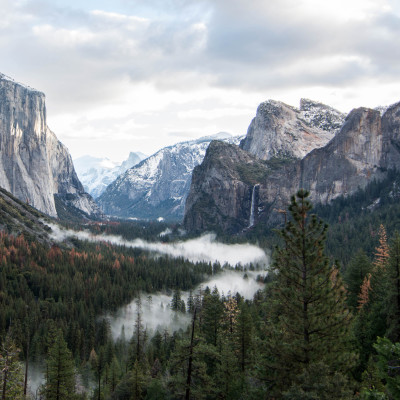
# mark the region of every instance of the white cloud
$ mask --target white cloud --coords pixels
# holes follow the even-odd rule
[[[241,265],[249,265],[250,263],[264,265],[268,265],[268,257],[262,249],[254,245],[246,244],[226,244],[217,242],[215,234],[206,234],[198,238],[170,243],[150,242],[140,239],[128,241],[119,236],[109,235],[95,235],[86,231],[75,231],[60,228],[58,225],[45,223],[50,227],[52,231],[50,235],[54,240],[61,241],[71,238],[75,238],[92,242],[108,242],[112,244],[135,248],[139,248],[176,258],[182,257],[194,263],[199,262],[209,262],[213,263],[217,262],[222,265],[227,264],[232,266]]]
[[[124,2],[45,0],[37,1],[29,0],[12,2],[0,0],[3,17],[0,22],[0,49],[2,56],[2,72],[46,93],[50,126],[76,157],[82,154],[76,141],[78,121],[87,120],[81,130],[83,142],[91,140],[95,151],[114,157],[109,150],[117,154],[117,145],[151,153],[175,140],[168,132],[188,132],[188,136],[210,134],[223,130],[238,134],[245,133],[259,102],[271,97],[297,105],[300,97],[316,97],[344,111],[363,104],[366,91],[382,103],[392,103],[398,100],[398,93],[382,82],[392,83],[393,87],[398,87],[400,58],[397,42],[400,24],[398,4],[393,0],[341,0],[329,3],[316,0],[283,0],[279,2],[232,0],[207,0]],[[199,100],[210,99],[210,107],[200,106]],[[109,147],[104,144],[107,138],[116,145]],[[90,129],[87,125],[92,122],[97,126]]]

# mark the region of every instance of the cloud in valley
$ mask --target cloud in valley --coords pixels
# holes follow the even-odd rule
[[[194,262],[217,262],[223,265],[227,263],[234,266],[239,264],[245,266],[251,263],[261,266],[261,271],[247,271],[248,278],[244,280],[244,273],[228,270],[209,278],[200,285],[203,289],[207,286],[211,288],[217,287],[221,295],[233,295],[238,292],[247,299],[251,299],[257,290],[261,289],[263,285],[255,281],[259,273],[264,275],[269,262],[268,257],[262,249],[254,245],[246,244],[225,244],[217,242],[214,234],[207,234],[195,239],[170,243],[149,242],[139,239],[128,241],[119,236],[109,235],[95,235],[86,231],[77,231],[62,229],[58,225],[45,223],[52,228],[51,236],[54,240],[63,241],[72,238],[94,242],[107,242],[118,245],[146,250],[176,258],[182,257]],[[170,309],[171,296],[161,293],[151,295],[151,302],[147,294],[142,294],[143,320],[145,325],[150,332],[166,329],[170,332],[180,329],[184,329],[190,320],[189,316],[175,313]],[[115,314],[107,316],[111,324],[112,334],[115,340],[120,334],[123,326],[127,338],[131,337],[137,310],[136,299],[129,304],[121,308]],[[182,292],[182,298],[187,302],[188,292]],[[199,288],[193,291],[197,292]]]
[[[93,242],[108,242],[112,244],[134,248],[138,248],[177,258],[181,257],[187,259],[192,262],[217,262],[222,265],[226,263],[232,266],[239,264],[243,265],[247,265],[251,263],[265,265],[268,263],[268,257],[262,249],[254,245],[246,244],[227,244],[216,242],[214,234],[207,234],[195,239],[186,240],[173,243],[149,242],[141,239],[137,239],[130,241],[126,240],[119,236],[109,235],[95,235],[86,231],[77,231],[62,229],[58,225],[45,223],[52,229],[51,237],[55,240],[62,241],[71,238]]]
[[[173,312],[170,306],[172,297],[165,294],[152,294],[149,299],[149,295],[142,294],[141,298],[142,306],[142,315],[144,327],[148,330],[149,333],[153,333],[157,330],[162,331],[166,328],[170,333],[180,329],[185,329],[190,321],[190,315]],[[263,285],[255,281],[256,273],[248,272],[249,278],[244,280],[243,273],[228,271],[217,275],[201,284],[202,291],[207,285],[211,290],[216,286],[221,296],[223,293],[226,297],[229,294],[234,295],[238,292],[247,299],[251,299],[257,291],[263,288]],[[115,314],[106,316],[110,322],[112,335],[115,340],[120,336],[123,328],[127,339],[133,335],[134,324],[137,313],[137,303],[134,299],[130,304],[120,308]],[[188,292],[182,292],[182,298],[187,304]],[[199,292],[199,287],[192,292],[195,294]],[[266,272],[259,272],[262,274]]]

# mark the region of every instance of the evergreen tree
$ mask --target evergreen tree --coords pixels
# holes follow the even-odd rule
[[[132,370],[131,373],[132,396],[132,400],[139,400],[143,398],[144,392],[148,378],[139,361],[140,360],[136,360]]]
[[[24,399],[24,375],[22,365],[18,358],[20,351],[15,345],[11,337],[10,333],[8,333],[1,348],[0,357],[0,381],[1,399],[4,400],[20,400]]]
[[[377,337],[377,341],[374,345],[377,355],[372,356],[369,364],[369,368],[363,373],[363,382],[361,394],[361,398],[366,400],[379,399],[385,400],[400,399],[400,376],[398,372],[400,364],[400,343],[392,343],[389,339]]]
[[[184,300],[181,297],[181,291],[178,289],[176,289],[173,294],[173,296],[171,302],[171,308],[173,311],[185,313],[186,312],[186,308]]]
[[[224,309],[223,303],[221,302],[218,290],[215,286],[212,293],[206,294],[203,299],[203,306],[201,311],[202,319],[202,325],[201,327],[205,337],[207,343],[217,346],[217,340],[219,331],[221,327],[221,321]]]
[[[344,276],[344,280],[346,285],[347,291],[347,302],[350,307],[355,308],[358,306],[358,298],[360,291],[360,289],[366,276],[371,270],[371,262],[363,250],[359,250],[356,254],[351,260],[345,272]]]
[[[390,255],[387,265],[386,263],[388,281],[387,298],[388,311],[387,316],[387,329],[386,336],[394,342],[400,342],[400,234],[396,232],[390,246]]]
[[[143,324],[142,307],[141,296],[139,295],[136,301],[136,316],[134,326],[134,332],[132,338],[130,342],[130,354],[129,367],[132,369],[137,359],[140,362],[144,362],[144,357],[146,337],[147,335],[144,328]]]
[[[75,377],[74,366],[71,353],[63,337],[61,330],[58,330],[55,335],[53,342],[48,351],[46,376],[45,389],[45,396],[46,400],[66,400],[74,398],[75,388]]]
[[[327,226],[314,215],[308,215],[312,207],[308,199],[309,193],[304,190],[299,190],[296,196],[292,197],[289,209],[292,218],[280,233],[284,243],[283,248],[277,248],[274,258],[273,269],[277,274],[277,279],[269,301],[271,312],[271,318],[267,323],[267,364],[275,394],[281,396],[284,388],[290,387],[300,375],[306,373],[312,365],[320,361],[328,368],[329,374],[347,372],[354,358],[349,351],[349,337],[348,333],[350,316],[345,304],[345,292],[337,269],[332,267],[324,251],[324,243],[326,238]]]

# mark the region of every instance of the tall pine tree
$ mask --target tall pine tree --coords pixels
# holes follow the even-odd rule
[[[75,375],[72,355],[63,337],[62,331],[58,330],[55,335],[53,342],[48,351],[47,366],[45,388],[45,400],[66,400],[75,398]]]
[[[324,251],[327,226],[314,215],[308,216],[312,206],[308,199],[309,193],[304,190],[299,190],[296,196],[292,197],[289,210],[292,217],[280,233],[285,246],[276,249],[272,268],[277,273],[277,279],[269,301],[271,312],[267,327],[266,356],[269,382],[272,390],[279,399],[285,389],[304,381],[298,378],[318,363],[326,365],[327,374],[333,376],[335,371],[339,373],[347,372],[353,357],[348,351],[349,339],[348,331],[350,316],[345,304],[345,291],[337,269],[331,265]],[[331,376],[325,376],[328,381]]]
[[[10,333],[8,333],[5,338],[0,351],[0,382],[1,400],[12,399],[16,400],[25,398],[24,393],[24,377],[22,365],[18,358],[20,351],[15,345],[11,337]]]

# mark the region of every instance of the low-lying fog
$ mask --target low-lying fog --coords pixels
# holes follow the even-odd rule
[[[157,330],[162,331],[166,329],[171,332],[181,329],[185,329],[190,321],[190,315],[172,311],[170,307],[172,296],[168,296],[164,294],[155,294],[149,295],[143,294],[141,298],[142,306],[142,318],[144,327],[148,329],[149,336]],[[265,274],[265,271],[246,271],[247,279],[243,278],[245,272],[225,271],[204,282],[200,285],[203,291],[208,286],[211,290],[216,286],[220,294],[228,295],[229,294],[234,295],[238,292],[247,299],[251,299],[257,291],[264,286],[255,280],[257,274]],[[135,299],[129,304],[121,308],[118,312],[111,316],[106,316],[110,322],[113,339],[117,339],[120,335],[123,326],[126,338],[130,338],[133,333],[134,325],[137,312],[137,305]],[[181,296],[187,305],[188,292],[182,292]],[[193,295],[199,292],[200,286],[193,291]]]
[[[62,241],[71,238],[93,242],[107,242],[128,247],[137,248],[171,256],[176,258],[181,257],[185,258],[192,262],[218,262],[222,265],[226,263],[232,266],[239,264],[246,265],[251,263],[258,264],[266,264],[268,260],[264,251],[260,248],[254,245],[246,244],[224,244],[216,241],[214,234],[206,234],[198,238],[185,241],[180,241],[173,243],[149,242],[141,239],[137,239],[130,241],[126,240],[119,236],[109,235],[95,235],[87,231],[80,231],[66,230],[55,224],[46,224],[52,229],[51,238],[57,241]]]
[[[129,241],[119,236],[109,235],[95,235],[90,232],[82,231],[65,230],[54,224],[49,224],[52,230],[51,236],[54,240],[61,241],[71,238],[93,242],[107,242],[118,245],[146,250],[176,258],[181,257],[193,262],[218,262],[222,265],[227,264],[232,266],[241,265],[256,264],[264,270],[268,263],[268,257],[262,249],[254,245],[246,244],[224,244],[217,241],[215,234],[207,234],[198,238],[172,243],[150,242],[140,239]],[[171,297],[164,294],[154,294],[148,295],[142,294],[142,312],[143,324],[148,330],[150,335],[157,329],[167,329],[171,332],[186,327],[190,319],[188,315],[173,312],[170,307]],[[230,294],[235,295],[238,291],[244,298],[252,298],[256,291],[263,286],[255,280],[257,274],[262,272],[247,271],[247,279],[243,279],[244,273],[229,270],[221,273],[200,284],[203,289],[207,286],[212,290],[216,286],[221,294]],[[136,302],[134,299],[131,303],[121,308],[118,312],[111,316],[107,316],[110,322],[114,339],[120,336],[122,327],[124,327],[126,339],[131,337],[136,316]],[[188,293],[182,293],[182,299],[187,303]],[[197,292],[199,287],[193,293]]]

